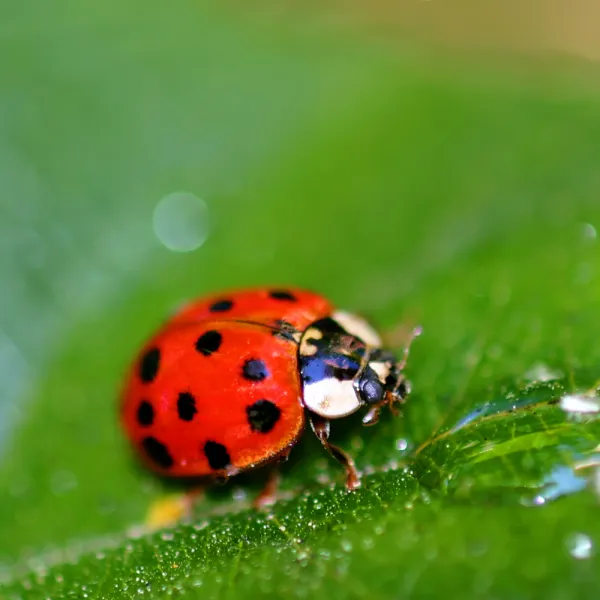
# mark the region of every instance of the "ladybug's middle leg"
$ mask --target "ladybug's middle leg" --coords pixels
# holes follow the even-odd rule
[[[268,471],[266,480],[263,488],[253,502],[253,507],[258,510],[275,504],[278,498],[279,484],[281,479],[280,470],[280,465],[288,460],[292,448],[290,447],[283,450],[274,460],[271,464],[267,466]]]
[[[258,510],[271,506],[277,501],[277,495],[280,479],[280,473],[277,465],[272,465],[269,469],[266,482],[263,488],[253,502],[253,507]]]
[[[313,431],[326,450],[339,462],[343,465],[346,471],[346,486],[349,492],[356,489],[361,485],[360,477],[357,471],[354,461],[350,455],[336,445],[331,444],[328,440],[330,433],[330,420],[313,413],[309,412],[309,420]]]

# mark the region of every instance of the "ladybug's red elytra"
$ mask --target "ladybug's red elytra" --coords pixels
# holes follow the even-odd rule
[[[393,410],[406,399],[410,386],[403,373],[409,346],[399,362],[390,350],[382,348],[380,336],[365,320],[352,314],[337,310],[322,296],[304,290],[259,288],[211,296],[191,303],[175,314],[146,344],[130,370],[122,396],[121,415],[127,435],[148,466],[160,473],[168,476],[227,478],[240,472],[285,458],[302,434],[307,420],[323,446],[346,469],[346,486],[350,491],[360,486],[360,478],[352,458],[345,451],[329,442],[330,422],[367,408],[363,423],[369,425],[376,423],[382,408],[386,406]]]

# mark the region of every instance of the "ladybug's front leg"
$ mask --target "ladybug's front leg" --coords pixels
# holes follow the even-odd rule
[[[350,455],[340,448],[330,443],[328,440],[330,433],[330,420],[309,411],[308,416],[313,431],[326,450],[339,462],[344,466],[347,475],[346,484],[348,491],[352,491],[358,488],[361,484],[360,477],[357,471],[354,461]]]

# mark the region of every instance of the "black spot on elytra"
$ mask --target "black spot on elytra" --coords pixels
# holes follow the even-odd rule
[[[181,420],[188,421],[192,421],[194,417],[197,413],[196,402],[194,397],[191,393],[187,392],[181,392],[178,396],[177,403],[177,407],[178,415]]]
[[[220,470],[226,468],[231,462],[227,449],[224,445],[213,441],[207,441],[204,446],[203,450],[211,468],[215,470]]]
[[[244,364],[242,368],[242,374],[244,378],[250,381],[263,381],[269,374],[268,370],[265,364],[262,360],[256,359],[248,359]]]
[[[154,420],[154,410],[150,402],[144,400],[138,405],[137,416],[137,420],[140,425],[146,427],[152,425]]]
[[[267,433],[272,430],[279,419],[281,414],[280,409],[272,402],[265,399],[261,399],[246,408],[247,416],[250,427],[252,430],[260,433]]]
[[[268,293],[270,297],[277,300],[294,302],[298,299],[291,292],[284,290],[272,290]]]
[[[153,437],[147,437],[142,440],[142,446],[149,458],[159,466],[166,469],[172,467],[174,462],[166,446],[155,438]]]
[[[212,304],[209,308],[210,312],[226,312],[230,310],[233,306],[233,301],[228,299],[222,299]]]
[[[205,356],[209,356],[219,350],[222,342],[222,336],[217,330],[209,330],[200,336],[197,340],[195,346],[197,351]]]
[[[151,383],[156,378],[160,364],[160,350],[157,348],[153,348],[146,351],[142,357],[139,366],[139,375],[143,383]]]

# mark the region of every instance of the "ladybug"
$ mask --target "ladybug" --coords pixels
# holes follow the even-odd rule
[[[360,478],[353,460],[345,451],[329,442],[331,420],[351,415],[363,407],[368,408],[362,423],[369,425],[377,422],[381,409],[387,406],[395,413],[395,405],[403,403],[411,388],[403,373],[409,347],[400,362],[391,351],[383,348],[379,334],[363,318],[334,308],[326,298],[305,290],[257,288],[206,297],[184,306],[148,341],[130,369],[122,394],[121,415],[126,434],[148,466],[164,476],[224,479],[253,468],[286,459],[303,432],[306,421],[326,450],[345,467],[347,490],[359,488]]]

